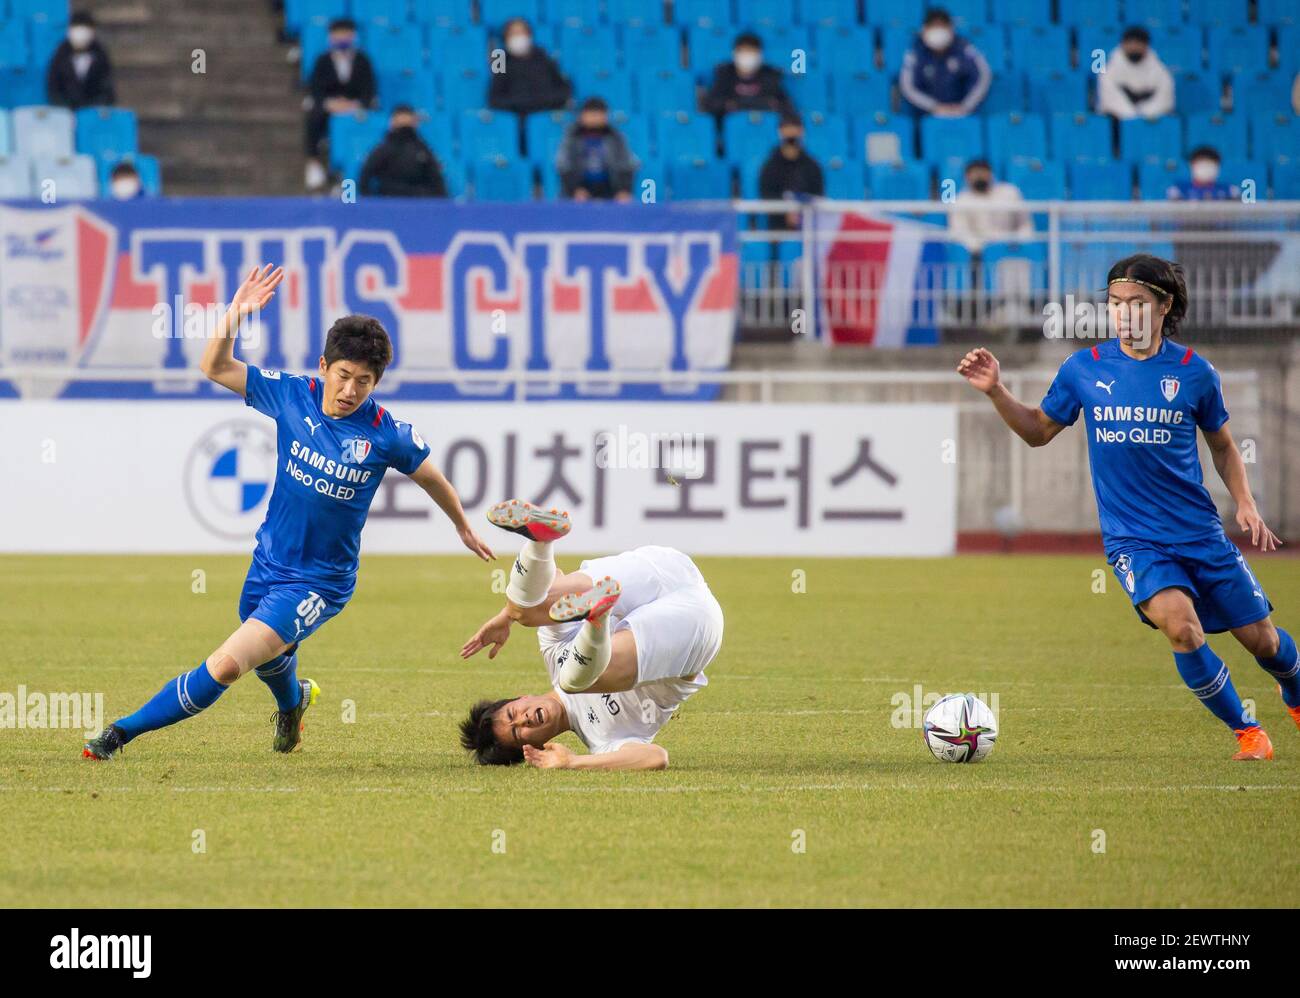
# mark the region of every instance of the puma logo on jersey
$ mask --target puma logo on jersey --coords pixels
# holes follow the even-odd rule
[[[311,417],[303,416],[304,421],[308,426],[313,436],[315,431],[322,425],[320,422],[314,424],[310,418]]]
[[[1103,389],[1107,391],[1108,395],[1112,395],[1112,387],[1115,383],[1115,379],[1111,379],[1113,380],[1108,384],[1098,380],[1096,381],[1095,386]]]

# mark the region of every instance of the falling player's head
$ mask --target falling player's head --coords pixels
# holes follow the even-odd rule
[[[480,765],[511,765],[523,761],[523,744],[541,747],[568,728],[563,709],[552,694],[491,701],[483,700],[474,705],[460,727],[460,740],[463,748],[474,753],[475,759]]]
[[[339,417],[349,415],[363,404],[379,381],[392,358],[391,342],[382,324],[373,317],[355,314],[339,318],[329,330],[319,368],[324,385],[324,409],[328,415]]]
[[[1184,272],[1179,264],[1148,254],[1136,254],[1118,261],[1110,270],[1107,280],[1108,311],[1110,323],[1122,341],[1145,348],[1156,336],[1175,336],[1187,310],[1188,298]]]

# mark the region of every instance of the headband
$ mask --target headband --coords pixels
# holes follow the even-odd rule
[[[1157,285],[1132,277],[1118,277],[1108,282],[1108,286],[1118,283],[1135,283],[1146,287],[1162,297],[1170,297],[1172,293]]]

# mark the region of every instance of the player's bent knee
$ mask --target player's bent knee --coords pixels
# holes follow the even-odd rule
[[[1174,646],[1188,650],[1192,650],[1200,646],[1204,641],[1204,633],[1198,621],[1194,619],[1181,619],[1168,623],[1164,630],[1169,640]]]
[[[1253,655],[1260,658],[1270,658],[1276,656],[1280,649],[1280,636],[1271,621],[1267,619],[1237,630],[1234,632],[1241,644]]]
[[[219,650],[208,658],[207,664],[209,672],[216,681],[224,685],[230,685],[240,678],[242,670],[238,661],[227,652]]]
[[[653,746],[659,751],[655,760],[654,770],[667,770],[669,763],[669,755],[667,751],[660,746]]]

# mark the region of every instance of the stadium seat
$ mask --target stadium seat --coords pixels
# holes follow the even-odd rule
[[[308,80],[319,57],[328,51],[328,25],[324,19],[311,19],[302,24],[298,34],[300,49],[300,76],[304,82]]]
[[[828,113],[834,106],[834,96],[830,92],[831,83],[839,78],[837,74],[826,74],[815,68],[806,73],[787,73],[784,80],[786,88],[795,106],[801,113],[816,112]],[[882,74],[873,74],[881,78],[884,85],[885,102],[874,106],[888,106],[889,82]],[[855,74],[844,77],[851,80],[855,78]]]
[[[1272,186],[1273,196],[1278,199],[1289,200],[1300,200],[1300,160],[1292,160],[1287,162],[1274,164],[1272,175]]]
[[[511,112],[496,112],[484,109],[476,110],[462,110],[459,119],[459,136],[462,156],[468,161],[501,158],[514,161],[519,154],[520,139],[518,118]]]
[[[525,120],[524,138],[527,157],[540,166],[548,167],[554,164],[555,156],[567,128],[575,117],[572,113],[559,111],[530,114]]]
[[[1274,113],[1257,112],[1251,118],[1252,154],[1255,159],[1270,163],[1290,159],[1300,158],[1300,118],[1286,111]]]
[[[790,0],[735,0],[735,24],[753,28],[764,28],[787,25],[790,21],[792,13]]]
[[[400,25],[408,21],[406,0],[350,0],[350,15],[359,23],[371,23],[390,25]]]
[[[547,0],[546,11],[549,20],[554,23],[565,25],[594,25],[601,21],[600,0]]]
[[[735,34],[734,29],[728,27],[693,25],[687,29],[687,64],[692,71],[706,83],[711,77],[713,69],[720,63],[730,61]]]
[[[1261,25],[1236,24],[1236,26],[1216,28],[1208,32],[1209,68],[1221,74],[1231,74],[1268,68],[1269,48],[1269,30]]]
[[[1052,22],[1051,0],[996,0],[992,5],[993,18],[997,21],[1010,25],[1023,25],[1027,26],[1046,25]],[[1066,2],[1062,7],[1069,7]]]
[[[404,24],[389,24],[371,23],[366,25],[361,41],[364,49],[369,55],[377,72],[408,69],[421,70],[425,61],[422,33]]]
[[[1046,244],[1009,241],[993,241],[985,244],[981,251],[983,277],[985,290],[990,292],[1020,290],[1040,293],[1047,288],[1047,248]],[[1029,289],[1024,289],[1019,275],[1024,268],[1016,267],[1016,277],[1008,279],[1003,276],[1009,272],[1003,265],[1013,261],[1029,264]]]
[[[1183,24],[1182,0],[1141,0],[1142,2],[1126,5],[1127,22],[1154,28]]]
[[[448,113],[458,113],[463,110],[483,106],[486,102],[488,90],[487,72],[483,69],[452,69],[444,73],[441,77],[442,106]]]
[[[631,70],[652,67],[670,71],[680,66],[682,54],[682,39],[677,29],[658,24],[637,26],[622,26],[621,31],[623,56],[626,67]]]
[[[731,197],[731,169],[729,164],[715,159],[690,161],[678,158],[667,164],[670,195],[673,200],[702,200],[727,199]]]
[[[1113,32],[1115,25],[1123,23],[1121,12],[1121,0],[1068,0],[1060,4],[1060,24],[1076,27],[1103,27]]]
[[[525,161],[498,158],[494,160],[478,159],[471,164],[473,180],[474,199],[481,201],[505,201],[514,202],[531,200],[533,196],[533,169],[531,164]]]
[[[329,151],[330,165],[343,172],[345,176],[354,177],[367,156],[383,137],[387,129],[387,118],[382,114],[373,111],[331,115],[329,126]]]
[[[1223,182],[1244,188],[1247,183],[1253,183],[1255,196],[1262,199],[1269,186],[1269,174],[1267,164],[1262,161],[1233,157],[1225,157],[1222,162],[1220,178]]]
[[[67,25],[61,20],[45,18],[28,21],[28,60],[29,68],[39,73],[44,73],[54,52],[67,35]]]
[[[1025,90],[1027,95],[1026,105],[1028,112],[1047,115],[1063,112],[1071,113],[1084,112],[1088,109],[1088,89],[1091,75],[1086,70],[1076,71],[1067,69],[1042,73],[1026,74]]]
[[[885,26],[880,29],[880,47],[885,72],[896,78],[900,71],[905,54],[913,45],[917,32],[916,25],[906,27],[897,27]]]
[[[802,22],[807,25],[817,26],[826,25],[855,24],[858,19],[857,0],[802,0],[801,5]]]
[[[123,108],[98,107],[82,109],[75,114],[75,136],[77,152],[101,159],[118,159],[138,151],[136,115],[133,111]]]
[[[459,159],[454,155],[457,151],[457,146],[454,114],[446,111],[437,111],[429,113],[423,113],[418,117],[417,132],[434,153],[444,162]]]
[[[953,19],[958,34],[965,34],[972,25],[985,25],[989,19],[989,5],[987,0],[945,0],[943,7]],[[920,27],[919,11],[913,20],[914,27]]]
[[[1010,163],[1005,172],[1005,179],[1018,187],[1026,200],[1063,200],[1066,196],[1065,165],[1057,161],[1034,160]]]
[[[1190,71],[1198,71],[1204,68],[1203,55],[1204,31],[1199,25],[1158,28],[1152,31],[1152,47],[1165,65],[1175,74]]]
[[[618,67],[618,48],[613,27],[599,24],[583,25],[561,24],[558,30],[557,56],[561,66],[580,67],[585,71],[615,71]]]
[[[863,200],[866,195],[865,171],[861,161],[836,157],[822,162],[826,197],[847,200]]]
[[[451,72],[460,70],[477,73],[486,73],[489,68],[489,37],[486,29],[480,26],[435,24],[429,27],[427,33],[427,46],[432,64],[440,76],[446,78]]]
[[[701,160],[713,160],[715,156],[715,129],[713,120],[708,116],[683,112],[665,112],[656,120],[657,149],[665,159],[690,161]]]
[[[29,66],[17,69],[0,70],[0,107],[13,108],[41,104],[46,99],[45,78],[44,73]]]
[[[1112,160],[1112,144],[1111,121],[1107,116],[1093,114],[1057,112],[1051,116],[1050,145],[1052,158],[1067,162],[1103,162]]]
[[[1000,163],[1006,163],[1016,159],[1029,160],[1045,160],[1048,156],[1047,133],[1045,120],[1041,115],[1013,112],[1008,114],[987,115],[985,119],[987,131],[987,148],[990,155]]]
[[[284,13],[286,31],[292,37],[297,37],[308,22],[315,21],[325,23],[348,14],[348,0],[285,0]]]
[[[574,92],[575,106],[580,106],[583,101],[590,97],[600,97],[606,101],[610,109],[631,112],[636,110],[638,105],[631,76],[624,70],[591,70],[584,65],[571,76]]]
[[[496,33],[509,19],[523,17],[534,25],[544,22],[540,0],[479,0],[480,23]]]
[[[72,199],[77,200],[97,198],[98,194],[98,179],[95,161],[92,157],[84,155],[48,156],[32,158],[32,174],[33,186],[38,196],[42,196],[45,183],[54,183],[53,195],[58,200]]]
[[[610,116],[611,124],[622,132],[631,153],[639,159],[644,159],[651,156],[655,149],[650,126],[650,119],[644,115],[630,115],[615,111]]]
[[[729,29],[732,24],[730,0],[677,0],[673,5],[673,14],[675,23],[683,25],[695,25],[707,27],[721,26]]]
[[[1180,113],[1210,113],[1222,111],[1222,84],[1220,78],[1208,72],[1182,72],[1174,73],[1175,83],[1176,107]]]
[[[658,3],[647,4],[644,0],[605,0],[606,16],[610,23],[628,26],[653,25],[663,25],[663,9]]]
[[[0,156],[7,157],[13,155],[14,149],[9,112],[0,107]]]
[[[142,189],[151,196],[157,196],[162,193],[161,170],[159,162],[154,156],[134,154],[115,159],[100,159],[98,166],[98,178],[101,191],[108,191],[112,170],[120,163],[129,162],[134,166],[140,179]]]
[[[23,21],[13,20],[0,24],[0,70],[23,69],[29,65],[30,58],[26,31]]]
[[[941,118],[926,116],[920,121],[920,144],[919,157],[933,164],[953,158],[965,160],[984,155],[985,146],[981,119],[974,116],[955,118]]]
[[[813,65],[825,73],[835,76],[846,73],[869,72],[875,70],[874,61],[875,43],[872,29],[859,25],[845,22],[832,25],[824,24],[813,29],[810,54]]]
[[[1278,71],[1290,77],[1294,77],[1300,68],[1300,24],[1291,23],[1278,26],[1276,31],[1279,60]]]
[[[1005,26],[1001,23],[974,24],[962,31],[983,55],[991,70],[996,74],[1007,69],[1009,59],[1007,45],[1007,35]]]
[[[32,181],[31,164],[25,157],[7,156],[0,156],[0,199],[20,199],[34,196]]]
[[[1143,162],[1138,165],[1138,190],[1140,199],[1159,201],[1168,200],[1168,191],[1170,186],[1189,179],[1190,175],[1187,163],[1176,160],[1168,160],[1161,162]]]
[[[744,162],[750,159],[764,159],[777,142],[779,116],[771,112],[748,112],[727,115],[723,123],[723,141],[724,155],[734,163]]]
[[[643,67],[634,78],[634,88],[641,113],[651,118],[657,117],[666,112],[694,112],[698,106],[698,97],[695,79],[689,74],[676,69],[657,69],[650,67]]]
[[[1071,198],[1075,200],[1098,200],[1107,201],[1130,200],[1132,196],[1132,168],[1128,163],[1080,161],[1066,164],[1068,181]]]
[[[396,71],[388,70],[377,72],[378,93],[382,105],[387,111],[398,105],[405,104],[422,111],[431,112],[439,108],[439,103],[435,76],[426,70],[404,69]]]
[[[919,27],[919,6],[908,0],[870,0],[865,5],[865,23],[882,27],[901,28],[915,33]]]
[[[30,157],[60,157],[72,155],[74,150],[74,117],[68,109],[39,105],[16,108],[11,115],[15,153]]]
[[[451,198],[463,198],[467,196],[469,190],[468,171],[465,162],[458,157],[439,155],[437,157],[442,170],[448,193]],[[435,146],[435,155],[437,150]]]
[[[985,98],[978,109],[979,114],[1003,114],[1013,112],[1024,112],[1026,108],[1025,85],[1024,74],[1017,70],[1005,70],[995,73]]]
[[[1044,23],[1036,25],[1015,25],[1010,28],[1010,48],[1012,68],[1019,69],[1033,75],[1052,73],[1070,65],[1070,40],[1068,28]]]
[[[814,112],[804,115],[805,137],[805,147],[810,155],[824,165],[829,160],[834,158],[845,159],[855,158],[852,154],[850,145],[848,124],[845,115],[830,115]]]
[[[1296,6],[1293,0],[1257,0],[1258,10],[1258,22],[1262,24],[1277,25],[1293,25],[1300,24],[1300,10]]]
[[[465,16],[465,6],[462,0],[418,0],[412,4],[411,22],[433,26],[447,26],[463,23]]]
[[[1276,112],[1285,109],[1289,103],[1293,79],[1282,72],[1240,73],[1231,81],[1233,113],[1249,116],[1258,111]]]
[[[874,164],[867,167],[868,187],[873,200],[929,200],[931,184],[930,165],[918,162],[908,162],[897,164]]]
[[[1120,158],[1131,162],[1146,161],[1160,161],[1175,155],[1182,147],[1180,119],[1171,115],[1157,119],[1132,119],[1121,121],[1119,125],[1119,144]]]
[[[1249,147],[1248,140],[1247,118],[1245,114],[1200,113],[1185,116],[1185,132],[1184,151],[1190,155],[1191,150],[1201,146],[1211,146],[1224,157],[1231,155],[1247,156]]]
[[[913,120],[907,115],[894,116],[883,111],[872,114],[850,117],[851,127],[851,153],[853,157],[867,163],[889,162],[897,158],[905,161],[915,158],[913,131]]]

